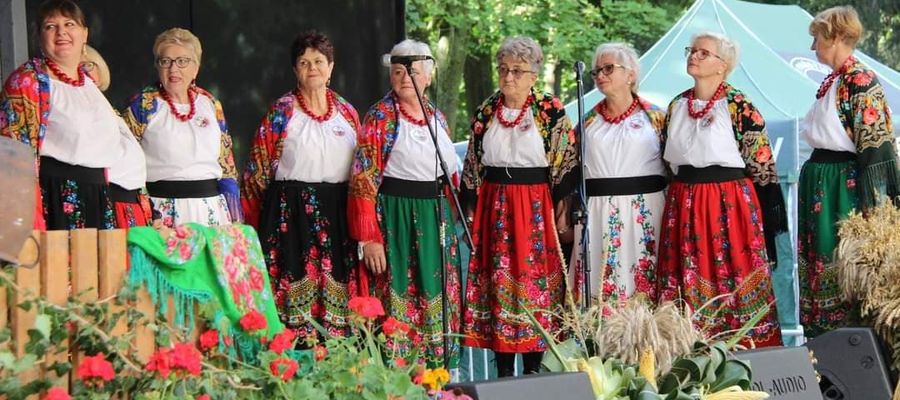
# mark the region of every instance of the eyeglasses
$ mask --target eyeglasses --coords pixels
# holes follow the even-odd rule
[[[617,67],[624,69],[628,69],[628,67],[618,64],[607,64],[596,68],[590,71],[590,75],[596,79],[602,72],[602,75],[607,76],[611,75]]]
[[[522,77],[523,74],[530,73],[535,73],[534,71],[526,70],[514,69],[510,69],[505,66],[500,66],[496,69],[500,78],[504,78],[506,75],[511,73],[514,79],[518,79]]]
[[[180,69],[186,68],[193,60],[188,57],[179,57],[174,59],[165,57],[163,58],[159,58],[155,61],[158,67],[163,69],[167,69],[171,67],[173,63]]]
[[[90,61],[80,62],[80,66],[87,72],[93,71],[96,67],[97,69],[97,64],[94,62]]]
[[[718,55],[712,53],[705,49],[699,48],[685,47],[685,57],[689,58],[696,53],[696,58],[699,60],[706,60],[709,56],[713,56],[723,61],[726,61]]]

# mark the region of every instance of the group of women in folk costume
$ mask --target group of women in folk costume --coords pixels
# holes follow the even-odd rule
[[[757,346],[781,344],[770,275],[775,259],[774,237],[787,229],[786,213],[764,120],[747,96],[725,80],[738,63],[738,46],[729,37],[707,32],[696,34],[685,49],[686,69],[695,85],[674,98],[665,113],[639,97],[640,68],[636,52],[624,43],[605,43],[595,51],[590,75],[605,98],[586,115],[584,126],[574,129],[558,97],[534,89],[544,62],[542,50],[532,38],[516,37],[505,39],[495,57],[499,87],[474,113],[465,163],[458,166],[445,117],[429,100],[422,108],[418,101],[432,82],[434,62],[427,44],[407,39],[390,50],[393,57],[422,56],[408,65],[387,62],[391,90],[360,118],[355,108],[328,86],[335,66],[334,47],[327,37],[311,30],[298,36],[290,47],[290,64],[298,85],[272,103],[252,140],[249,162],[239,180],[221,102],[196,84],[203,52],[198,37],[177,27],[159,34],[152,48],[159,79],[136,94],[120,117],[100,91],[109,85],[109,72],[101,57],[87,46],[88,32],[84,14],[71,0],[49,0],[38,11],[41,56],[26,62],[7,79],[0,100],[0,133],[33,146],[37,174],[36,229],[110,228],[154,224],[170,227],[188,222],[216,225],[245,221],[257,228],[283,323],[301,335],[315,335],[314,321],[336,336],[350,334],[348,298],[360,294],[380,297],[388,316],[412,326],[415,335],[389,338],[392,348],[415,353],[432,366],[460,354],[455,339],[446,348],[442,322],[463,335],[462,344],[495,350],[500,376],[512,375],[516,353],[523,355],[525,373],[537,373],[546,343],[529,316],[550,332],[561,328],[554,314],[562,305],[567,285],[581,295],[618,302],[639,293],[652,302],[680,299],[699,313],[698,325],[713,334],[735,330],[771,304],[747,338]],[[832,68],[803,124],[803,136],[815,150],[800,174],[799,250],[802,321],[814,335],[847,322],[850,308],[839,299],[831,256],[837,239],[835,224],[853,210],[865,211],[883,198],[895,198],[900,191],[890,116],[878,79],[851,54],[863,29],[853,8],[835,7],[818,14],[809,28],[817,58]],[[587,223],[593,237],[590,260],[581,260],[577,249],[569,269],[560,238],[583,237],[572,222],[573,200],[582,172],[584,168]],[[461,185],[463,215],[472,226],[473,240],[466,283],[459,280],[460,251],[453,227],[451,205],[442,194],[448,184]],[[581,293],[584,262],[590,262],[592,294]],[[448,163],[449,177],[435,164],[436,152]]]

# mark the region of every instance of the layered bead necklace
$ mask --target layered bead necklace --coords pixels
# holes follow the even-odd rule
[[[816,99],[821,99],[829,90],[835,80],[846,72],[850,65],[856,62],[855,57],[851,55],[843,64],[839,69],[828,74],[822,83],[817,91],[816,95]]]
[[[702,118],[710,112],[715,103],[722,95],[725,89],[725,83],[722,82],[704,107],[700,111],[696,111],[693,109],[693,105],[695,98],[695,91],[692,89],[687,96],[687,109],[690,116],[695,119],[699,119]]]
[[[640,103],[638,96],[634,96],[634,100],[626,111],[613,119],[608,113],[608,108],[607,104],[606,99],[596,105],[595,111],[602,116],[602,117],[607,123],[614,124],[619,124],[635,112]]]
[[[294,89],[294,94],[302,111],[315,121],[321,123],[327,121],[332,117],[334,110],[334,95],[332,91],[326,89],[326,100],[328,107],[326,113],[320,116],[314,114],[312,110],[308,106],[305,101],[303,96],[298,89]]]
[[[426,106],[426,114],[425,118],[419,119],[415,118],[406,111],[403,107],[402,103],[398,100],[396,100],[398,107],[400,113],[406,120],[414,125],[419,126],[425,126],[427,122],[427,118],[434,114],[431,108]]]
[[[503,113],[504,96],[501,94],[498,98],[495,107],[498,122],[504,127],[508,128],[512,128],[520,124],[525,117],[529,107],[530,107],[534,100],[534,96],[530,94],[519,111],[518,116],[512,121],[504,120]]]
[[[196,113],[195,99],[196,95],[195,89],[193,86],[188,88],[187,92],[189,105],[189,112],[186,114],[180,114],[173,101],[168,93],[162,85],[160,85],[160,94],[163,99],[168,105],[173,116],[179,121],[186,122],[193,118]]]
[[[77,70],[78,76],[78,81],[71,78],[64,72],[62,70],[58,64],[50,58],[46,58],[45,61],[48,67],[59,80],[72,86],[79,87],[83,86],[85,82],[86,73],[80,66]]]

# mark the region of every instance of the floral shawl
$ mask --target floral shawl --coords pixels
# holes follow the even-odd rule
[[[728,110],[731,115],[734,134],[745,165],[747,175],[753,181],[762,212],[763,224],[769,258],[773,263],[776,259],[775,237],[779,234],[787,231],[787,211],[779,184],[775,161],[770,145],[764,119],[749,99],[739,90],[725,82],[725,90]],[[675,97],[669,105],[663,137],[663,141],[667,140],[667,131],[671,114],[677,101],[686,97],[692,89],[688,89]]]
[[[33,58],[19,67],[8,77],[0,94],[0,135],[22,142],[31,146],[34,151],[36,176],[39,169],[39,153],[46,130],[46,123],[51,111],[50,98],[50,79],[45,69],[44,61],[40,58]],[[44,220],[41,193],[37,179],[36,183],[36,192],[34,229],[43,230],[47,228]]]
[[[879,195],[886,195],[890,198],[896,198],[900,193],[900,177],[898,173],[897,158],[894,145],[894,136],[890,112],[882,87],[873,71],[867,68],[853,57],[847,59],[846,72],[837,80],[837,108],[839,117],[848,135],[856,146],[859,187],[858,192],[861,208],[866,209],[876,205]]]
[[[244,216],[248,224],[258,228],[260,208],[269,183],[274,177],[279,164],[283,147],[283,142],[287,134],[286,128],[294,113],[294,96],[292,92],[284,95],[274,102],[269,109],[268,113],[263,118],[253,140],[249,159],[242,178],[242,193],[241,200]],[[354,129],[358,136],[360,128],[358,113],[350,103],[332,91],[336,103],[336,107],[342,116]]]
[[[224,176],[218,181],[218,190],[226,199],[232,222],[237,223],[243,221],[238,184],[238,178],[232,151],[232,140],[227,127],[221,103],[210,93],[202,88],[196,87],[198,94],[209,98],[213,102],[217,121],[222,132],[219,161]],[[163,102],[158,85],[147,85],[130,100],[129,104],[123,112],[123,119],[140,142],[151,118],[156,113]]]
[[[376,207],[378,190],[382,180],[384,170],[389,160],[391,151],[398,134],[398,107],[392,90],[369,109],[364,118],[357,141],[357,148],[351,172],[348,205],[348,224],[351,238],[361,242],[366,241],[385,242],[379,227],[382,211]],[[431,104],[436,113],[437,119],[445,131],[449,133],[449,127],[443,114]],[[457,177],[455,172],[451,178],[455,181]]]
[[[549,180],[553,199],[557,201],[566,197],[574,191],[577,181],[578,151],[576,147],[576,136],[570,120],[566,117],[563,105],[560,100],[547,92],[539,97],[532,93],[536,100],[532,104],[531,108],[539,134],[542,138],[550,172]],[[471,134],[463,170],[462,189],[462,200],[467,208],[474,208],[479,190],[483,182],[485,169],[482,163],[484,134],[493,116],[496,103],[501,93],[497,91],[482,103],[477,109],[471,125]]]

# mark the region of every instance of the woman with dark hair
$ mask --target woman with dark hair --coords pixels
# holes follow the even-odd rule
[[[80,63],[89,36],[83,11],[72,0],[54,0],[43,3],[38,10],[38,35],[42,56],[31,59],[14,71],[7,80],[0,96],[0,134],[30,145],[34,151],[38,176],[38,186],[34,227],[40,229],[114,228],[114,220],[105,170],[122,157],[118,119],[114,110],[92,79],[88,78]]]
[[[275,289],[276,302],[283,322],[301,336],[315,335],[317,329],[308,321],[315,320],[333,335],[347,335],[348,302],[352,288],[348,287],[351,271],[356,264],[357,243],[349,238],[347,227],[347,184],[359,127],[358,115],[354,107],[328,87],[334,67],[334,51],[332,43],[325,35],[313,31],[300,34],[290,47],[290,61],[298,86],[274,102],[263,119],[252,143],[250,158],[243,176],[242,203],[246,220],[258,230],[264,254]]]
[[[809,32],[813,39],[811,47],[820,62],[832,68],[816,95],[816,100],[801,125],[801,134],[813,150],[810,158],[802,167],[799,180],[798,233],[798,253],[801,321],[809,338],[854,322],[853,307],[844,301],[832,257],[839,239],[837,223],[847,217],[853,210],[865,212],[882,200],[895,199],[900,193],[900,185],[891,119],[883,88],[874,72],[853,56],[854,49],[862,34],[863,28],[856,11],[850,6],[830,8],[819,13],[810,24]]]
[[[170,227],[190,222],[194,222],[209,226],[242,221],[236,170],[233,158],[231,137],[228,131],[221,104],[212,94],[196,85],[195,81],[200,69],[202,49],[199,39],[189,31],[181,28],[173,28],[158,34],[153,47],[159,82],[145,87],[133,98],[124,113],[124,119],[140,142],[147,160],[147,187],[154,209],[154,214],[158,213],[164,226]]]

